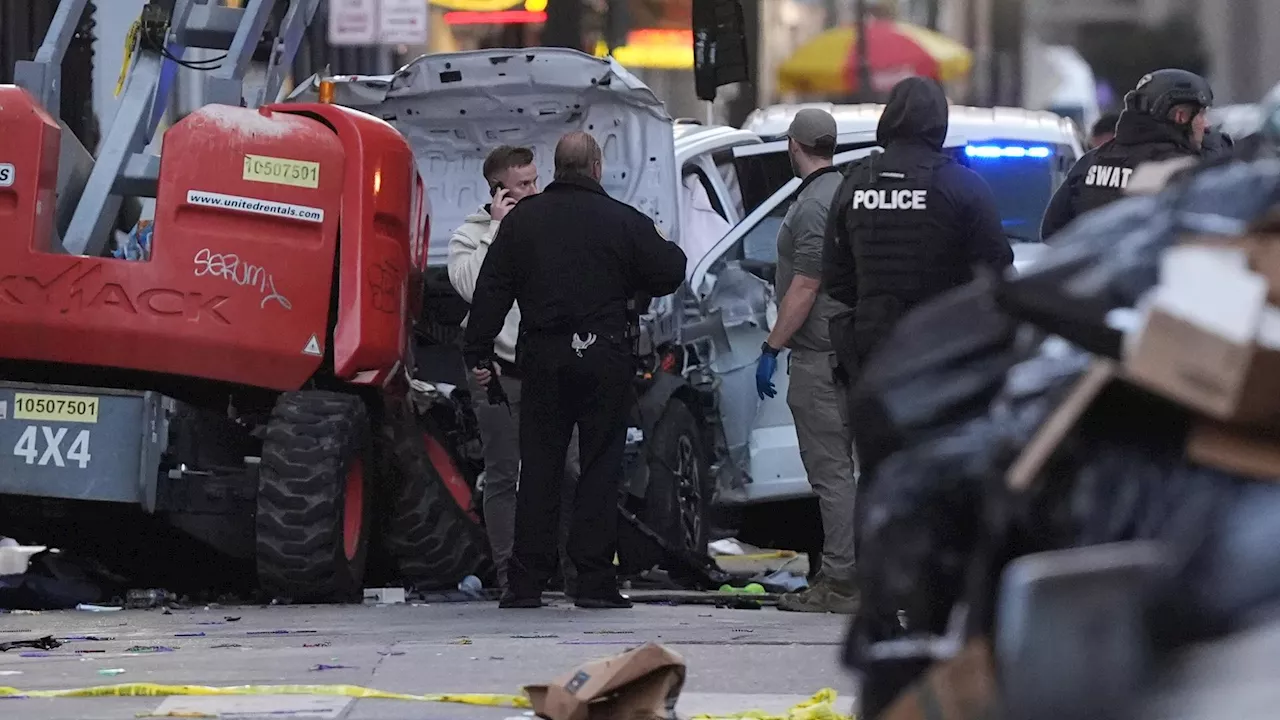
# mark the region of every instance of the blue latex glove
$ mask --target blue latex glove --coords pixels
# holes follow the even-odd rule
[[[771,398],[776,396],[775,386],[771,379],[777,368],[777,356],[769,353],[762,353],[757,365],[756,376],[757,391],[760,399]]]

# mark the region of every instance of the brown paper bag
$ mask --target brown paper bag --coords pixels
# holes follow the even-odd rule
[[[524,686],[525,691],[537,716],[551,720],[675,720],[675,705],[684,683],[686,671],[683,659],[677,654],[655,643],[646,644],[618,655],[589,662],[547,684]]]

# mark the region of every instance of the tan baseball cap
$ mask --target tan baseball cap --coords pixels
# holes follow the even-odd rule
[[[837,125],[832,115],[824,110],[813,108],[805,108],[796,113],[787,131],[787,136],[801,145],[809,148],[828,147],[834,147],[837,137]]]

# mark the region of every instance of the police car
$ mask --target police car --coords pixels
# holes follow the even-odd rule
[[[948,134],[943,147],[985,179],[995,194],[1004,226],[1015,252],[1015,267],[1021,268],[1033,261],[1043,247],[1039,232],[1041,218],[1054,192],[1084,151],[1077,126],[1070,120],[1050,112],[1001,107],[981,108],[953,105],[950,109]],[[755,111],[744,121],[743,128],[763,137],[765,146],[777,144],[785,155],[785,132],[796,112],[805,107],[815,107],[831,113],[836,120],[839,134],[837,152],[874,146],[874,133],[884,106],[879,104],[834,105],[829,103],[777,105]]]
[[[744,471],[740,482],[720,480],[717,497],[721,504],[749,506],[808,497],[812,494],[800,457],[792,417],[785,400],[789,378],[784,372],[776,375],[777,397],[760,401],[754,391],[754,363],[776,316],[776,299],[772,295],[777,232],[802,182],[794,177],[786,151],[785,132],[796,112],[805,107],[818,107],[833,114],[839,131],[835,164],[841,166],[866,156],[876,149],[875,130],[884,106],[814,104],[775,106],[755,111],[741,128],[760,138],[760,142],[743,142],[691,163],[706,178],[708,194],[734,226],[695,260],[689,274],[684,310],[687,317],[703,318],[701,325],[685,324],[684,346],[703,350],[695,355],[706,366],[687,369],[692,378],[704,370],[715,377],[719,429],[730,464]],[[1038,229],[1044,208],[1083,151],[1075,123],[1048,112],[1006,108],[975,108],[952,106],[945,148],[985,178],[996,196],[1005,230],[1015,250],[1015,267],[1026,267],[1043,248]],[[922,201],[915,194],[897,194],[860,198],[869,205],[908,207]],[[685,131],[693,137],[727,136],[725,129],[705,128]],[[710,315],[720,322],[705,322]]]

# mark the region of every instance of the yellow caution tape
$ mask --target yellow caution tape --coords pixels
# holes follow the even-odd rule
[[[126,36],[125,45],[121,69],[114,92],[114,96],[119,96],[124,86],[134,53],[138,45],[140,39],[141,23],[141,18],[133,22]]]
[[[379,699],[445,703],[524,709],[532,707],[527,698],[520,695],[481,693],[410,694],[385,691],[353,685],[255,685],[218,687],[190,685],[169,685],[148,683],[121,684],[68,689],[23,691],[13,687],[0,687],[0,698],[74,698],[115,696],[122,697],[213,696],[274,695],[301,695],[340,696],[361,699]],[[769,714],[762,711],[747,711],[724,715],[699,714],[690,720],[855,720],[854,716],[839,713],[835,708],[837,693],[830,687],[816,693],[812,698],[793,707],[784,715]],[[163,717],[205,717],[199,713],[169,713]],[[150,714],[141,714],[137,717],[162,717]]]
[[[834,708],[837,698],[836,690],[825,687],[808,700],[793,707],[784,715],[772,714],[756,710],[723,715],[713,715],[703,714],[694,716],[691,720],[854,720],[854,716],[840,713]]]
[[[0,687],[0,698],[67,698],[112,696],[131,697],[200,696],[301,695],[341,696],[362,699],[382,699],[463,704],[495,707],[530,708],[529,701],[524,696],[487,693],[455,693],[419,695],[384,691],[353,685],[255,685],[218,687],[187,685],[168,685],[149,683],[129,683],[122,684],[69,689],[24,691],[10,687]]]

